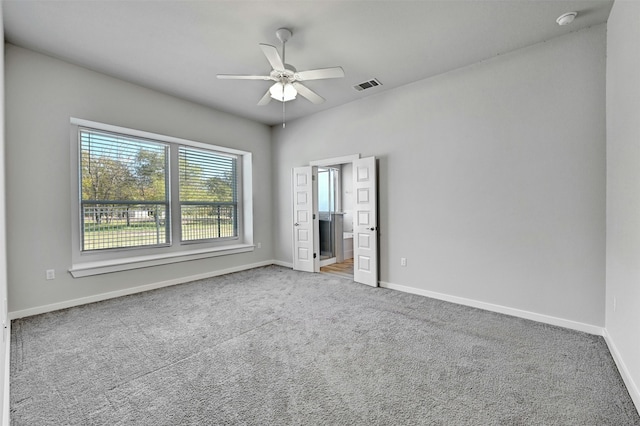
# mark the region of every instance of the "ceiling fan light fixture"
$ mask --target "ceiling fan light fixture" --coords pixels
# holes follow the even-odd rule
[[[269,91],[273,99],[284,102],[290,101],[295,99],[297,95],[297,91],[291,83],[287,83],[277,82],[270,87]]]

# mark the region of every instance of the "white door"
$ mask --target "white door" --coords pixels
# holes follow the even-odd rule
[[[294,168],[292,174],[293,212],[293,269],[308,272],[319,272],[319,249],[318,226],[316,200],[317,185],[315,183],[317,176],[317,167],[307,166]]]
[[[378,234],[377,227],[377,184],[376,161],[375,157],[368,157],[353,161],[353,182],[354,204],[354,281],[376,287],[378,286],[378,243],[377,238]]]

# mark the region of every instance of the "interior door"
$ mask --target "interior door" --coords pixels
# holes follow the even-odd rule
[[[293,214],[293,269],[308,272],[319,272],[319,225],[317,211],[317,187],[315,183],[317,179],[317,167],[313,166],[295,167],[292,172]]]
[[[353,188],[355,209],[354,214],[354,281],[376,287],[378,286],[378,238],[377,215],[377,173],[375,156],[353,160]]]

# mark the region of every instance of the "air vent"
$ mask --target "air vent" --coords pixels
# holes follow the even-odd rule
[[[382,85],[379,80],[378,80],[374,78],[374,79],[369,80],[353,86],[355,90],[360,91],[361,91]]]

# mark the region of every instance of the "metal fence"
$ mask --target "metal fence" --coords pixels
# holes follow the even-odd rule
[[[237,236],[237,205],[230,203],[207,203],[203,204],[189,203],[182,203],[181,208],[181,217],[182,241],[189,241],[233,237]]]
[[[83,238],[83,251],[145,246],[164,245],[170,243],[167,216],[168,204],[155,202],[124,202],[98,203],[82,202]]]
[[[82,251],[149,246],[161,246],[170,244],[170,226],[168,218],[168,203],[156,202],[129,202],[125,201],[109,202],[83,201],[81,205],[82,211]],[[238,236],[237,205],[233,203],[181,203],[181,225],[182,241],[192,241],[234,237]]]

